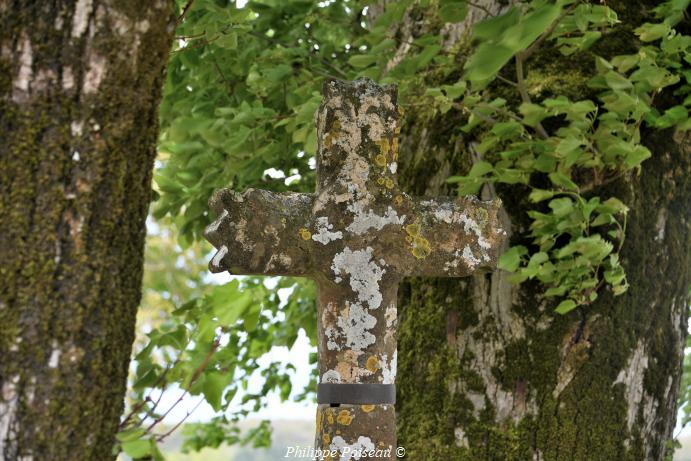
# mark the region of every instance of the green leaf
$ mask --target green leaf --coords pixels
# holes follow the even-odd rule
[[[518,268],[520,264],[521,258],[524,255],[528,252],[526,247],[522,246],[514,246],[501,255],[498,261],[498,267],[503,270],[510,272],[515,272]]]
[[[249,332],[253,332],[256,328],[259,322],[260,317],[261,313],[261,304],[257,303],[251,306],[246,314],[244,315],[243,322],[245,329]]]
[[[355,55],[348,59],[349,64],[356,69],[361,69],[367,67],[377,62],[378,57],[375,55],[366,54],[362,55]]]
[[[491,163],[484,161],[480,161],[473,164],[468,174],[468,177],[473,178],[477,178],[489,173],[490,173],[495,169]]]
[[[218,411],[221,409],[223,392],[229,383],[230,379],[227,374],[223,374],[214,371],[205,373],[202,391],[205,399],[214,410],[214,411]]]
[[[643,161],[651,157],[651,153],[649,149],[642,145],[636,145],[631,152],[627,154],[625,159],[625,163],[627,167],[632,168],[639,166]]]
[[[578,190],[578,186],[571,180],[569,176],[568,176],[563,173],[557,171],[555,172],[549,173],[549,177],[553,184],[564,188],[568,190]]]
[[[477,86],[481,86],[496,75],[496,73],[514,56],[514,51],[510,48],[504,45],[499,44],[495,45],[484,43],[478,47],[476,52],[469,58],[464,67],[466,71],[466,78]]]
[[[552,198],[554,195],[554,191],[549,190],[545,190],[534,188],[529,195],[529,200],[535,203],[548,199]]]
[[[555,312],[556,312],[563,315],[571,311],[577,307],[577,306],[576,302],[570,299],[568,299],[563,301],[555,308]]]
[[[497,123],[492,127],[491,132],[497,135],[502,139],[508,139],[513,138],[519,136],[523,133],[523,126],[521,123],[514,121],[510,121],[506,122],[501,122]]]
[[[146,429],[141,427],[137,427],[135,428],[131,428],[120,432],[116,434],[116,439],[121,442],[128,442],[140,439],[140,438],[146,434]]]
[[[542,106],[536,104],[528,103],[523,103],[519,108],[519,112],[523,115],[524,119],[524,123],[529,126],[534,127],[545,118],[549,115],[546,109]]]
[[[219,38],[212,43],[222,48],[232,50],[236,49],[238,44],[237,34],[234,32],[227,33],[221,34]]]
[[[124,453],[133,459],[143,458],[152,454],[153,449],[151,441],[148,439],[138,439],[121,443],[122,449]]]
[[[629,79],[618,73],[614,71],[610,71],[605,74],[604,78],[606,83],[608,87],[614,90],[625,90],[633,88],[633,83]]]
[[[566,216],[572,212],[574,208],[574,203],[570,198],[566,197],[562,197],[550,201],[549,206],[553,211],[554,217],[561,218]]]
[[[507,12],[497,16],[491,17],[476,24],[473,29],[473,39],[480,40],[494,40],[510,27],[518,23],[520,16],[520,11],[515,6],[510,8]]]
[[[671,27],[665,22],[656,24],[648,23],[644,24],[636,29],[635,28],[635,32],[643,42],[648,42],[657,40],[666,36],[670,33]]]

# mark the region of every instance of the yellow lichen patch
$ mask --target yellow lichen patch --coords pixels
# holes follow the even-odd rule
[[[382,154],[385,158],[388,153],[389,153],[390,149],[390,144],[388,138],[382,138],[374,142],[379,146],[380,150],[380,154]]]
[[[375,409],[375,405],[362,405],[361,408],[363,412],[368,413],[372,412]]]
[[[410,236],[414,236],[419,235],[421,228],[420,224],[418,223],[413,223],[405,226],[406,233]]]
[[[410,235],[407,235],[405,238],[406,242],[411,243],[412,243],[413,239]]]
[[[419,236],[414,237],[413,242],[413,248],[412,253],[416,258],[421,259],[427,257],[431,252],[431,247],[429,241],[423,237],[418,235]]]
[[[330,435],[325,433],[324,435],[323,433],[322,439],[323,445],[326,446],[330,444],[331,440]]]
[[[348,426],[352,423],[353,417],[348,410],[341,410],[336,420],[339,424],[346,426]]]
[[[327,148],[331,147],[335,138],[337,138],[340,134],[340,122],[337,118],[332,124],[331,129],[327,134],[324,139],[324,146]]]
[[[334,418],[333,413],[329,411],[327,415],[327,420],[330,425],[333,425],[334,423]]]
[[[323,416],[321,410],[318,409],[317,411],[316,422],[316,431],[319,432],[321,431],[322,423]]]
[[[311,237],[311,232],[305,228],[301,228],[299,231],[299,233],[300,237],[304,240],[309,240]]]
[[[379,154],[375,156],[375,163],[380,167],[386,167],[387,163],[386,156],[383,154]]]
[[[377,179],[377,183],[380,185],[384,185],[385,181],[386,180],[382,177],[381,177]]]
[[[403,196],[401,195],[397,195],[394,199],[395,204],[398,206],[400,206],[403,202]]]
[[[374,356],[370,356],[367,360],[366,364],[366,368],[371,372],[375,372],[380,368],[379,366],[379,362],[378,358]]]
[[[390,178],[387,178],[385,182],[385,185],[387,189],[393,189],[394,185],[394,181]]]
[[[392,157],[395,162],[398,158],[399,146],[398,138],[394,137],[391,148],[392,156]]]

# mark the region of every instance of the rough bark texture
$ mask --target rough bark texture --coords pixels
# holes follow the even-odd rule
[[[101,1],[97,0],[46,2],[0,0],[0,259],[0,460],[112,460],[112,448],[121,412],[141,285],[146,214],[151,197],[151,179],[157,134],[157,106],[174,27],[172,2]]]
[[[625,295],[615,298],[605,290],[596,304],[562,317],[553,313],[554,301],[544,298],[538,285],[511,286],[502,272],[458,280],[411,279],[402,285],[399,301],[399,444],[407,447],[408,458],[416,461],[446,459],[465,460],[664,460],[675,422],[675,406],[681,370],[691,278],[690,232],[691,216],[691,141],[668,132],[644,132],[644,141],[654,156],[643,164],[641,175],[632,174],[591,194],[619,197],[631,207],[623,259],[631,287]],[[444,179],[450,174],[466,171],[473,162],[461,127],[464,116],[453,111],[434,119],[413,113],[403,122],[401,186],[417,194],[437,194],[445,190]],[[572,98],[594,97],[585,84],[592,69],[591,57],[565,59],[558,52],[544,51],[529,59],[527,79],[532,95],[564,94]],[[606,2],[619,13],[622,24],[597,45],[596,52],[605,56],[630,52],[637,46],[632,30],[647,18],[645,13],[657,2]],[[527,192],[519,187],[505,187],[496,189],[506,208],[505,225],[512,230],[512,244],[525,243]],[[468,24],[451,27],[432,23],[422,10],[406,16],[417,24],[407,30],[444,29],[451,46],[463,47]],[[492,91],[516,103],[518,96],[511,87],[494,86]],[[479,2],[496,10],[505,2]],[[488,197],[495,193],[487,188],[483,193]]]
[[[398,112],[395,87],[382,87],[367,79],[359,79],[352,83],[333,81],[324,84],[324,98],[317,116],[318,156],[316,194],[275,193],[250,189],[241,194],[225,189],[215,193],[209,203],[219,217],[206,229],[205,236],[219,250],[210,263],[213,272],[228,271],[235,274],[286,275],[310,276],[317,281],[319,294],[318,341],[320,387],[331,389],[341,397],[320,401],[317,416],[317,448],[337,452],[342,459],[360,458],[359,451],[374,452],[376,459],[395,460],[395,413],[391,398],[343,397],[343,387],[354,385],[361,390],[367,384],[394,393],[397,356],[396,348],[397,292],[401,277],[415,275],[458,277],[495,267],[499,249],[507,234],[498,224],[499,200],[481,202],[474,198],[411,196],[398,188]]]

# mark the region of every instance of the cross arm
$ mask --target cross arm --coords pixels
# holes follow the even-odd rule
[[[210,270],[215,273],[227,271],[233,274],[262,275],[292,275],[299,276],[308,274],[311,268],[309,235],[305,227],[310,219],[313,196],[308,194],[286,193],[279,194],[251,188],[240,194],[228,189],[216,191],[208,203],[218,218],[205,229],[205,237],[218,251],[209,263]]]
[[[405,236],[407,251],[403,260],[401,274],[407,276],[460,277],[467,276],[475,272],[495,269],[499,254],[506,240],[506,231],[501,228],[497,217],[502,202],[498,199],[491,201],[481,201],[474,197],[412,197],[411,209],[402,231]]]

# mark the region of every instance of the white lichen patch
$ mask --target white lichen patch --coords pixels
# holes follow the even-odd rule
[[[629,359],[625,368],[621,370],[616,379],[613,385],[623,383],[625,387],[624,393],[627,404],[627,425],[630,431],[632,429],[639,411],[640,406],[643,401],[645,392],[643,384],[645,373],[648,367],[648,357],[645,346],[642,340],[639,340],[636,348]]]
[[[254,243],[248,237],[246,231],[247,223],[247,219],[242,218],[236,223],[232,223],[235,231],[235,241],[239,243],[245,251],[252,252],[254,249]]]
[[[217,219],[207,226],[206,231],[210,233],[217,232],[219,227],[222,223],[224,219],[228,216],[229,212],[225,209],[223,209],[222,213],[219,215]]]
[[[369,346],[375,343],[376,337],[369,331],[375,326],[377,322],[376,318],[369,313],[360,303],[352,303],[346,302],[347,308],[342,311],[337,321],[338,330],[335,333],[336,339],[343,338],[346,347],[356,351],[363,351]]]
[[[329,370],[323,374],[321,378],[321,383],[333,383],[337,384],[341,382],[341,376],[339,372],[335,370]]]
[[[312,240],[321,243],[325,245],[332,241],[334,241],[343,238],[343,233],[340,231],[332,232],[333,224],[329,224],[328,217],[324,216],[325,217],[318,217],[317,219],[316,226],[317,232],[312,235]]]
[[[388,329],[395,327],[395,326],[397,319],[397,309],[396,305],[392,304],[386,309],[385,315],[386,325]]]
[[[465,261],[467,265],[470,269],[474,269],[478,265],[481,263],[481,260],[474,255],[470,246],[466,245],[463,250],[462,256]]]
[[[83,127],[83,121],[72,121],[70,125],[70,129],[72,137],[73,136],[80,136],[82,135]]]
[[[348,461],[353,460],[368,459],[369,457],[368,453],[375,450],[375,445],[369,437],[359,436],[357,441],[349,445],[341,435],[334,437],[330,445],[330,450],[338,450],[340,454],[340,461]]]
[[[75,9],[72,22],[71,36],[74,38],[80,37],[87,29],[89,17],[91,14],[93,7],[93,0],[78,0]]]
[[[330,326],[325,328],[325,334],[327,345],[328,350],[341,350],[341,346],[339,345],[338,340],[341,335],[338,330],[338,329],[332,326]]]
[[[50,355],[48,363],[49,368],[57,368],[59,364],[60,354],[61,356],[61,351],[58,347],[58,343],[54,341],[52,345],[51,355]]]
[[[365,212],[362,202],[358,201],[348,205],[348,210],[354,214],[353,221],[347,226],[346,230],[357,235],[362,235],[370,229],[380,230],[387,225],[403,225],[406,217],[405,215],[399,217],[396,211],[390,205],[383,216],[377,215],[373,210],[369,209]]]
[[[462,256],[461,255],[461,250],[456,250],[453,254],[453,259],[450,261],[446,261],[444,264],[444,271],[449,272],[453,272],[459,265]]]
[[[435,209],[433,214],[437,220],[449,224],[453,223],[453,217],[454,213],[452,209],[448,207],[441,206]]]
[[[265,267],[265,272],[271,272],[277,268],[281,268],[286,269],[290,267],[292,262],[292,258],[286,254],[280,253],[278,254],[272,254],[270,258]]]
[[[5,454],[6,450],[4,445],[7,441],[6,435],[11,433],[11,428],[15,421],[16,414],[18,409],[19,397],[17,390],[17,384],[19,381],[19,376],[15,374],[15,376],[4,381],[2,388],[2,395],[0,401],[0,434],[3,434],[0,438],[0,454]]]
[[[89,65],[86,73],[84,79],[82,90],[84,94],[92,94],[97,92],[106,71],[106,59],[96,53],[92,53],[89,58]]]
[[[382,268],[372,259],[373,250],[370,246],[363,250],[352,250],[346,246],[342,252],[335,255],[332,263],[331,268],[334,273],[336,283],[341,283],[343,275],[348,275],[351,288],[356,295],[359,302],[368,304],[369,308],[376,309],[380,306],[382,299],[382,294],[379,288],[379,283],[383,275],[386,271]]]
[[[482,230],[478,223],[467,215],[468,214],[464,212],[459,215],[460,222],[464,223],[464,230],[467,234],[471,232],[475,234],[477,238],[477,242],[480,247],[485,250],[489,250],[491,246],[490,242],[483,236]],[[491,258],[483,252],[483,259],[488,260]]]
[[[456,446],[464,448],[468,448],[469,446],[469,442],[466,434],[463,428],[459,427],[457,427],[454,431],[455,440],[456,442]]]
[[[223,258],[227,255],[228,251],[227,245],[223,245],[217,252],[214,256],[212,260],[212,267],[216,268],[220,268],[220,265]]]
[[[326,137],[330,135],[330,142],[347,152],[356,153],[362,141],[361,136],[361,131],[357,123],[357,117],[353,107],[343,107],[339,96],[329,101],[324,113],[324,118],[326,118],[326,110],[334,110],[335,116],[339,123],[338,133],[333,133],[326,132],[322,134],[322,142],[326,142]]]
[[[382,370],[382,384],[394,384],[395,382],[397,371],[397,351],[394,351],[393,356],[389,362],[388,355],[384,354],[381,359]]]
[[[18,91],[13,94],[14,101],[21,96],[17,92],[25,93],[29,90],[30,82],[32,76],[33,56],[32,46],[27,36],[23,36],[20,43],[19,71],[13,83],[14,89]]]
[[[397,162],[391,162],[389,165],[389,170],[391,173],[392,174],[396,174],[397,170]]]

